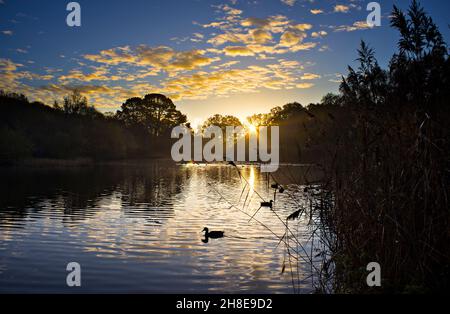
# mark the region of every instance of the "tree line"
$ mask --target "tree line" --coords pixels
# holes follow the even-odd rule
[[[0,103],[3,113],[0,118],[0,163],[11,163],[29,158],[65,159],[90,158],[97,161],[162,157],[170,158],[171,132],[175,126],[184,125],[191,128],[186,116],[178,110],[170,98],[160,94],[149,94],[141,98],[135,97],[126,100],[116,113],[100,113],[79,91],[75,90],[70,94],[65,96],[61,103],[56,100],[51,107],[39,102],[30,102],[25,95],[0,91]],[[305,135],[306,125],[311,128],[320,121],[327,123],[326,118],[333,114],[338,116],[336,104],[329,101],[330,95],[325,97],[321,105],[311,105],[305,108],[299,103],[288,104],[282,107],[276,107],[266,114],[257,114],[248,118],[246,123],[231,115],[214,115],[204,122],[200,129],[213,125],[225,128],[227,126],[246,126],[250,124],[256,127],[277,125],[281,126],[282,147],[296,147],[283,152],[284,159],[294,161],[298,160],[300,147],[307,147],[303,150],[312,151],[307,146],[309,137]],[[303,161],[313,160],[305,157],[301,157]],[[317,120],[312,120],[313,115]]]

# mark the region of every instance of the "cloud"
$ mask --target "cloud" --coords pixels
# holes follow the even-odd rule
[[[9,36],[12,36],[13,35],[13,31],[9,30],[4,30],[3,29],[2,34]]]
[[[340,73],[336,73],[332,74],[326,74],[325,77],[330,78],[328,81],[334,83],[342,83],[342,79],[343,75]]]
[[[299,84],[297,71],[303,67],[296,61],[281,60],[277,63],[270,64],[265,66],[252,65],[242,69],[221,69],[217,71],[207,72],[201,72],[190,75],[181,76],[176,78],[170,79],[164,82],[161,90],[172,98],[177,100],[186,99],[205,99],[210,96],[225,97],[233,94],[258,92],[260,88],[273,89],[287,89],[294,88]]]
[[[220,33],[213,33],[213,36],[206,41],[216,47],[219,47],[228,43],[234,44],[221,49],[215,48],[206,50],[212,53],[223,54],[230,56],[255,56],[259,59],[266,59],[271,58],[267,55],[282,54],[290,52],[296,52],[313,48],[317,44],[311,43],[303,43],[304,39],[308,36],[306,31],[312,29],[313,25],[305,23],[297,24],[282,15],[275,15],[265,18],[247,17],[249,18],[236,17],[232,21],[221,19],[220,21],[202,25],[204,27],[214,27],[224,32]]]
[[[321,75],[316,74],[312,73],[304,73],[301,78],[301,80],[313,80],[321,78]]]
[[[122,79],[118,76],[110,75],[108,69],[104,67],[99,67],[94,69],[94,71],[90,73],[85,73],[80,70],[76,69],[70,71],[67,75],[62,75],[57,79],[62,82],[71,81],[80,81],[84,82],[99,81],[116,81]]]
[[[289,27],[287,31],[283,33],[280,39],[280,46],[287,47],[292,47],[297,45],[303,41],[307,36],[306,32],[305,31],[312,28],[312,24],[297,24]]]
[[[241,26],[248,27],[254,27],[267,30],[273,33],[280,33],[284,31],[285,27],[289,24],[289,20],[285,16],[281,15],[275,15],[267,18],[257,18],[253,17],[247,18],[241,21]]]
[[[228,62],[214,66],[211,67],[211,69],[218,70],[216,69],[228,68],[234,65],[236,65],[240,63],[240,61],[230,61]]]
[[[106,86],[90,85],[62,85],[50,84],[43,86],[39,87],[39,90],[44,91],[48,91],[54,93],[63,95],[72,92],[73,90],[77,90],[83,94],[108,94],[113,92],[112,88]]]
[[[197,42],[195,43],[202,42],[204,38],[204,35],[200,33],[194,33],[192,38],[188,39],[192,42]]]
[[[319,48],[319,52],[323,52],[331,50],[330,49],[328,45],[323,45]]]
[[[48,74],[44,75],[33,73],[29,71],[21,70],[25,66],[22,64],[13,62],[9,59],[0,58],[0,90],[10,91],[17,92],[19,91],[24,92],[31,89],[21,81],[26,80],[37,80],[46,81],[50,80],[54,77]]]
[[[345,5],[339,4],[334,6],[334,12],[341,13],[348,13],[350,9],[350,7]]]
[[[231,7],[225,4],[222,4],[224,5],[220,5],[216,7],[220,9],[221,10],[223,10],[226,14],[231,15],[239,15],[243,12],[241,10]]]
[[[319,9],[312,9],[311,8],[310,13],[314,15],[322,14],[323,12],[323,10]]]
[[[178,52],[167,46],[151,47],[141,45],[134,49],[127,47],[119,47],[101,51],[99,54],[92,54],[84,55],[84,58],[90,61],[110,65],[118,65],[122,63],[142,67],[147,67],[150,72],[155,75],[162,71],[166,72],[173,75],[180,71],[185,71],[194,70],[208,65],[219,60],[219,58],[206,57],[204,50],[194,50]]]
[[[327,35],[329,34],[325,31],[320,31],[318,32],[313,32],[311,35],[311,37],[316,38],[321,38],[326,36]]]
[[[156,90],[156,87],[147,83],[138,83],[134,82],[130,85],[118,86],[113,86],[90,84],[84,84],[82,83],[98,80],[113,82],[115,77],[109,76],[106,68],[94,68],[93,72],[87,74],[75,69],[66,74],[56,78],[61,84],[50,83],[46,82],[55,79],[55,74],[62,71],[58,69],[45,68],[45,72],[49,74],[39,74],[23,70],[25,66],[7,59],[0,58],[0,89],[7,91],[20,92],[29,96],[32,100],[50,104],[56,99],[61,99],[65,95],[76,89],[89,98],[90,103],[95,104],[96,107],[117,108],[124,99],[137,96],[141,96],[149,91]],[[46,81],[45,85],[36,86],[23,82],[27,80]],[[72,83],[77,80],[79,83]]]
[[[296,24],[291,27],[299,31],[303,31],[310,30],[313,26],[310,24],[302,23],[304,24]]]
[[[249,56],[253,56],[260,60],[268,60],[275,57],[272,55],[278,55],[297,52],[311,49],[317,46],[317,43],[308,42],[304,42],[308,36],[307,31],[313,28],[313,24],[303,23],[298,24],[281,14],[269,16],[264,18],[258,17],[243,17],[241,9],[233,14],[231,19],[229,12],[233,12],[232,8],[221,6],[215,6],[222,15],[212,22],[205,24],[193,23],[206,28],[213,28],[219,31],[210,33],[210,37],[205,41],[215,47],[205,49],[210,53],[236,57]],[[315,38],[320,38],[324,36],[326,32],[314,32]]]
[[[255,54],[252,50],[247,47],[237,46],[227,46],[229,47],[225,47],[224,50],[225,55],[230,56],[254,56]]]
[[[256,30],[251,30],[250,32],[253,37],[253,39],[256,43],[260,44],[264,44],[268,42],[272,41],[273,38],[271,33],[263,29],[254,29]]]
[[[15,72],[18,68],[23,66],[22,64],[16,63],[12,61],[9,59],[0,58],[0,73],[5,74],[13,72]]]
[[[297,84],[296,87],[300,89],[307,89],[311,88],[315,86],[313,83],[299,83],[301,84]]]
[[[280,45],[286,47],[291,47],[297,45],[301,41],[307,36],[303,33],[298,33],[290,31],[286,31],[281,37],[280,41]]]
[[[294,6],[297,0],[281,0],[281,2],[287,5],[292,7],[293,6]]]
[[[185,70],[192,70],[203,67],[209,65],[214,62],[220,60],[219,58],[211,58],[204,55],[204,51],[200,50],[193,50],[189,51],[180,52],[176,53],[167,65],[165,65],[163,69],[168,72],[172,71]]]
[[[48,104],[55,100],[61,99],[66,95],[70,93],[74,90],[78,90],[82,94],[88,98],[90,104],[94,104],[96,108],[114,109],[120,106],[122,102],[126,99],[134,97],[141,97],[151,91],[158,91],[157,87],[148,83],[134,83],[126,86],[112,86],[89,84],[50,84],[37,87],[31,90],[33,98]]]
[[[219,34],[209,39],[207,42],[215,46],[220,46],[230,42],[231,43],[251,43],[253,38],[253,36],[249,36],[249,34],[234,33],[222,33],[224,34]]]
[[[234,43],[253,44],[259,44],[266,43],[272,40],[273,38],[272,34],[282,33],[285,29],[289,22],[286,17],[279,15],[264,19],[258,18],[253,18],[239,19],[233,22],[219,23],[211,23],[202,26],[205,27],[214,27],[226,31],[223,33],[217,34],[208,40],[208,43],[218,46],[222,45],[228,42]]]
[[[117,65],[121,63],[133,63],[137,62],[137,58],[131,54],[130,48],[128,46],[124,47],[113,48],[107,50],[103,50],[98,54],[88,54],[84,55],[84,58],[90,61],[107,64],[112,65]]]
[[[371,28],[367,23],[366,21],[358,21],[354,23],[352,24],[354,25],[345,25],[330,27],[333,28],[335,32],[344,32],[342,31],[349,32],[353,32],[353,31],[369,29]]]

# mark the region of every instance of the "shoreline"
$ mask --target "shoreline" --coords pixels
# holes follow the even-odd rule
[[[97,160],[90,158],[59,159],[49,158],[31,158],[4,163],[0,163],[0,169],[9,168],[80,168],[102,166],[120,166],[143,165],[149,162],[169,162],[174,164],[187,165],[213,165],[226,164],[226,161],[210,163],[206,162],[174,162],[171,158],[163,157],[155,157],[153,158],[134,159],[112,160],[107,161],[101,160]],[[305,163],[293,163],[288,161],[279,163],[280,166],[305,167],[317,167],[317,164],[304,162]],[[246,166],[259,165],[259,163],[249,162],[240,163],[236,162],[237,166]]]
[[[101,161],[90,158],[59,159],[45,158],[33,158],[15,161],[10,163],[6,163],[0,164],[0,168],[83,168],[100,166],[131,165],[136,165],[143,164],[150,161],[153,162],[158,161],[169,162],[173,162],[170,158],[154,157],[156,158],[134,159],[115,160],[105,161]]]

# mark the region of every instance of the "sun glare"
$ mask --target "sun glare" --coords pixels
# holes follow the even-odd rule
[[[244,126],[247,131],[247,133],[256,134],[258,130],[257,126],[256,126],[247,120],[244,120],[243,125],[244,123]]]
[[[257,133],[257,127],[252,124],[249,124],[248,128],[250,133]]]

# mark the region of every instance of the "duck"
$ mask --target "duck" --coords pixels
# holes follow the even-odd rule
[[[269,201],[271,202],[261,202],[261,207],[265,207],[272,208],[273,206],[273,200]]]
[[[259,203],[261,204],[260,206],[251,217],[249,221],[250,222],[257,214],[260,210],[260,209],[264,207],[264,208],[268,208],[273,209],[273,205],[274,201],[272,200],[268,201],[270,202],[263,202]]]
[[[223,238],[224,236],[224,231],[208,231],[210,230],[206,227],[201,231],[204,232],[205,232],[205,238],[210,238],[214,239]]]
[[[275,190],[278,190],[279,193],[284,193],[285,190],[279,183],[275,183],[271,185],[271,188]]]

